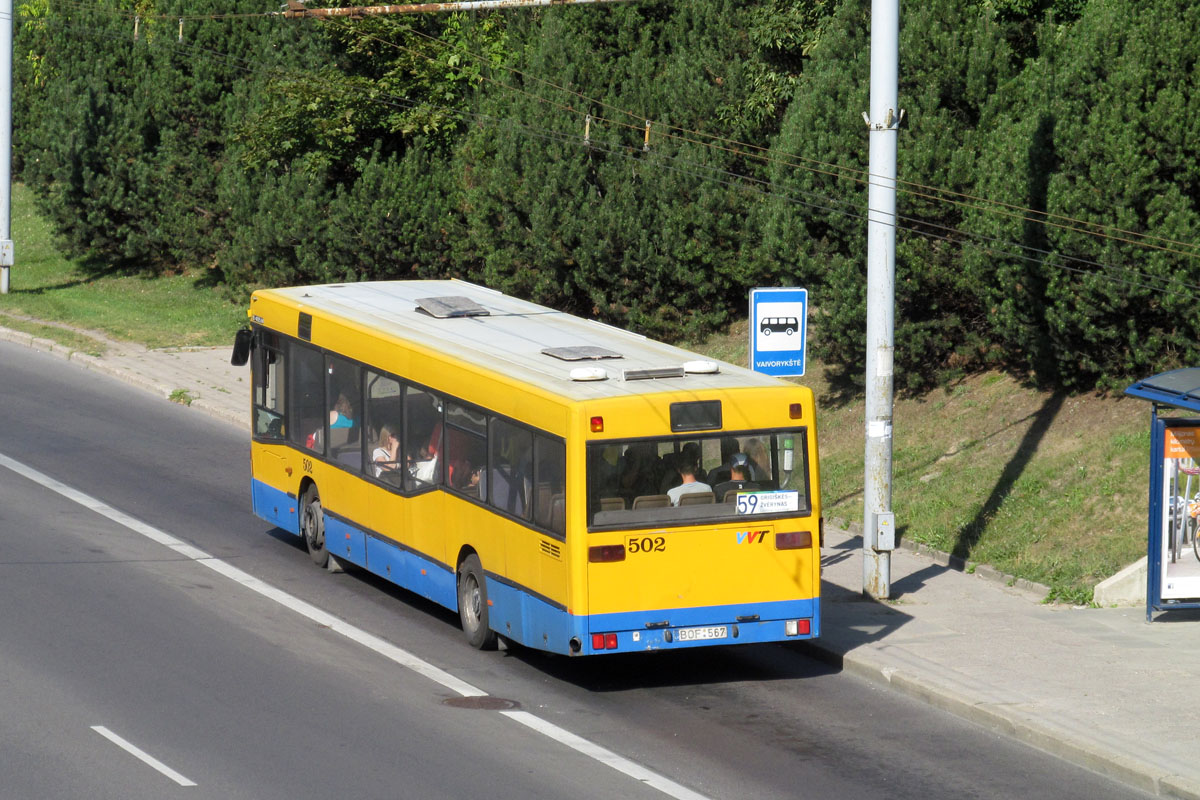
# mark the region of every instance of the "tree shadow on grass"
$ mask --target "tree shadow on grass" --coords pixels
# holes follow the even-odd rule
[[[1040,443],[1059,412],[1066,398],[1066,393],[1058,392],[1048,397],[1039,411],[1034,415],[1034,419],[1013,456],[1009,461],[988,498],[972,520],[960,529],[951,555],[964,559],[968,558],[994,515],[1001,507],[1037,450]]]

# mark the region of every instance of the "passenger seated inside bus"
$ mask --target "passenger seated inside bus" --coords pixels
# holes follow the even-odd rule
[[[638,496],[656,493],[659,482],[661,466],[652,443],[636,443],[630,445],[621,459],[619,467],[619,493],[628,503]]]
[[[474,467],[470,472],[464,490],[468,494],[474,496],[481,496],[482,467]]]
[[[680,486],[682,482],[680,468],[684,464],[690,465],[697,480],[703,477],[706,473],[699,467],[701,454],[699,445],[695,442],[686,442],[677,453],[664,455],[663,462],[667,468],[661,478],[659,489],[659,494],[669,494],[670,490]]]
[[[397,473],[400,467],[399,454],[399,439],[393,426],[385,424],[381,426],[371,458],[374,468],[375,477],[386,477],[390,478]]]
[[[677,464],[677,468],[681,481],[680,485],[672,488],[667,493],[672,505],[676,506],[680,505],[680,500],[683,495],[697,493],[709,493],[713,490],[709,485],[698,480],[696,476],[698,469],[696,462],[683,457],[685,453],[681,452]]]
[[[765,481],[771,480],[771,460],[765,445],[759,438],[752,438],[746,441],[744,450],[749,460],[748,480]]]
[[[715,486],[720,483],[730,480],[730,469],[733,457],[740,452],[740,446],[737,437],[727,436],[720,439],[721,463],[708,472],[707,482],[711,485]]]
[[[730,479],[715,485],[713,490],[715,495],[716,502],[724,502],[731,501],[738,491],[759,488],[755,483],[749,480],[749,458],[744,454],[738,453],[733,456],[730,466]]]
[[[329,425],[331,429],[353,428],[355,423],[351,415],[353,414],[353,406],[345,394],[339,394],[334,406],[329,413]]]

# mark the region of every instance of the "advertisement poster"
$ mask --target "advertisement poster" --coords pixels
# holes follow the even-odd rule
[[[1200,544],[1196,539],[1200,522],[1200,427],[1167,427],[1165,431],[1163,455],[1163,476],[1162,565],[1161,598],[1166,599],[1200,599]]]

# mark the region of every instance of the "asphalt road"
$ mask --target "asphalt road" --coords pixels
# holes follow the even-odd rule
[[[1131,790],[814,661],[802,646],[776,645],[578,660],[519,650],[483,654],[466,646],[454,615],[356,570],[335,576],[315,569],[298,543],[250,514],[248,441],[244,432],[40,353],[0,342],[0,452],[284,592],[485,692],[489,700],[521,714],[466,707],[456,692],[208,567],[5,467],[0,467],[0,798],[334,798],[600,797],[799,798],[1126,798]]]

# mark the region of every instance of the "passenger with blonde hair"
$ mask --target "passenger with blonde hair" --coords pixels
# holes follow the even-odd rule
[[[372,453],[372,461],[375,466],[375,477],[382,477],[384,473],[396,470],[399,466],[399,437],[392,426],[386,424],[381,426],[377,444]]]

